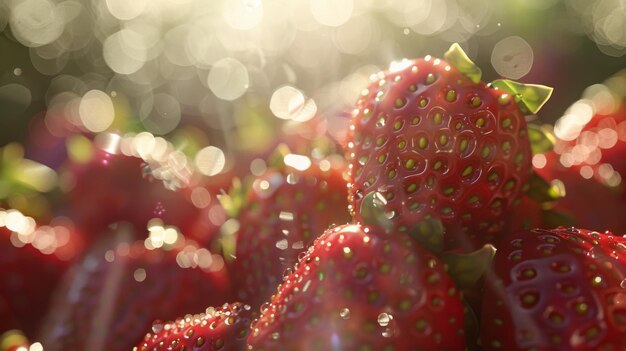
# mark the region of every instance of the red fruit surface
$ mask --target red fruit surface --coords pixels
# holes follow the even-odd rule
[[[250,306],[239,303],[230,303],[217,308],[208,308],[204,314],[190,315],[180,318],[175,321],[164,323],[157,321],[153,324],[151,333],[146,334],[143,341],[138,346],[133,348],[133,351],[157,351],[161,350],[176,351],[192,350],[197,351],[246,351],[246,340],[249,333],[249,327],[253,317]]]
[[[447,248],[479,248],[503,228],[505,217],[512,202],[520,196],[531,172],[531,153],[525,119],[511,96],[482,82],[475,83],[442,60],[427,58],[404,62],[401,68],[379,73],[374,82],[362,92],[354,111],[347,147],[347,157],[350,163],[350,175],[349,200],[357,220],[361,220],[359,213],[362,198],[371,192],[378,191],[386,197],[388,202],[385,208],[398,231],[408,231],[429,216],[441,219],[447,230],[445,239]]]
[[[307,169],[302,171],[286,166],[279,168],[270,168],[254,181],[238,218],[240,228],[237,234],[236,256],[232,265],[239,299],[254,306],[258,306],[269,298],[281,281],[283,272],[297,261],[298,254],[305,250],[318,235],[332,225],[348,223],[351,219],[347,206],[347,194],[346,183],[342,176],[342,168],[326,160],[322,167],[316,161]]]
[[[626,202],[626,193],[623,183],[626,178],[626,122],[626,100],[621,107],[612,113],[604,114],[595,114],[588,122],[581,126],[578,124],[582,118],[574,119],[564,117],[558,121],[555,129],[556,135],[567,139],[558,138],[554,150],[557,156],[557,161],[565,168],[573,168],[572,173],[578,173],[582,177],[590,179],[611,188],[620,193]],[[576,104],[583,104],[581,101]]]
[[[193,190],[185,184],[171,184],[176,190],[167,189],[165,181],[153,177],[154,172],[159,172],[157,166],[148,164],[138,157],[109,153],[97,148],[93,157],[88,163],[73,163],[68,166],[69,173],[75,182],[68,195],[72,216],[80,227],[85,228],[95,237],[106,231],[108,225],[120,221],[127,221],[134,225],[139,240],[147,235],[147,225],[152,218],[160,218],[165,225],[175,226],[186,236],[201,242],[209,242],[221,223],[211,223],[208,212],[210,208],[200,209],[192,203],[191,195]],[[211,191],[217,193],[217,189],[213,190],[200,190],[210,196]],[[217,205],[217,201],[213,197],[213,205]]]
[[[269,304],[262,306],[260,319],[253,324],[249,340],[250,350],[262,351],[285,350],[293,351],[332,350],[463,350],[465,346],[463,309],[459,293],[445,271],[442,263],[433,255],[415,246],[409,237],[386,233],[382,229],[353,224],[340,226],[330,229],[317,239],[283,282]]]
[[[137,344],[155,319],[170,320],[190,312],[201,310],[211,305],[220,305],[229,299],[230,287],[221,258],[211,255],[208,251],[191,245],[166,251],[161,249],[147,250],[143,242],[111,244],[110,240],[96,245],[68,271],[54,297],[52,308],[44,321],[43,330],[39,338],[46,351],[64,350],[127,351]],[[111,235],[108,239],[120,237]]]
[[[565,190],[565,196],[554,203],[554,210],[562,213],[571,218],[577,227],[597,228],[602,231],[609,230],[618,234],[626,234],[626,200],[617,191],[592,179],[586,179],[581,176],[578,169],[574,167],[564,167],[559,161],[559,157],[554,151],[544,155],[546,162],[544,167],[540,168],[534,167],[537,173],[549,181],[557,180],[563,183]],[[594,204],[591,211],[589,204]]]
[[[28,335],[34,335],[50,303],[52,289],[56,286],[68,264],[53,254],[45,254],[29,244],[22,247],[17,247],[10,241],[11,231],[5,227],[0,226],[0,333],[9,329],[21,329]]]
[[[499,244],[494,263],[494,274],[488,281],[483,303],[481,337],[484,350],[535,350],[539,351],[556,350],[624,350],[626,346],[626,279],[626,239],[611,234],[572,228],[560,228],[551,230],[518,231],[507,235]]]

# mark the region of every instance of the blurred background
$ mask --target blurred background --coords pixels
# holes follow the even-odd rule
[[[441,56],[452,42],[459,42],[483,70],[486,82],[502,77],[553,86],[556,92],[540,114],[541,121],[551,123],[564,114],[568,106],[581,97],[583,90],[626,67],[626,0],[411,0],[132,0],[3,0],[0,5],[0,146],[16,141],[26,146],[26,156],[54,168],[66,157],[54,148],[55,142],[74,133],[138,133],[144,131],[153,136],[165,136],[177,148],[192,156],[202,150],[205,161],[224,160],[223,165],[202,172],[212,176],[234,165],[234,154],[266,148],[285,129],[313,125],[314,132],[336,131],[347,122],[346,113],[371,74],[387,67],[390,61],[427,55]]]

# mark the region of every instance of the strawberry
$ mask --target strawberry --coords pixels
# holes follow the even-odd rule
[[[445,270],[442,262],[432,254],[414,245],[409,237],[393,235],[379,227],[349,224],[329,229],[317,238],[286,277],[269,304],[262,306],[260,319],[254,322],[248,341],[250,350],[264,351],[277,350],[299,351],[318,350],[464,350],[463,309],[459,292]]]
[[[422,219],[439,218],[446,228],[446,248],[478,248],[502,229],[510,204],[520,197],[531,172],[531,151],[524,114],[536,112],[549,97],[552,89],[542,86],[521,84],[505,80],[498,80],[488,84],[480,81],[480,71],[455,43],[445,55],[448,62],[430,57],[393,64],[390,69],[372,77],[373,83],[363,90],[354,110],[347,143],[347,158],[349,162],[349,201],[356,220],[361,220],[359,211],[363,197],[372,192],[380,192],[386,199],[386,212],[397,230],[403,232],[411,231]]]
[[[298,254],[305,250],[313,241],[317,233],[321,233],[331,225],[347,223],[351,220],[347,207],[347,197],[346,183],[342,177],[342,162],[331,159],[314,160],[308,168],[299,170],[288,165],[271,167],[254,180],[237,217],[239,229],[236,235],[236,257],[232,263],[233,278],[238,291],[238,298],[256,307],[269,298],[282,278],[282,273],[296,262]]]
[[[88,350],[127,351],[137,344],[154,319],[169,320],[188,312],[201,309],[208,305],[220,304],[229,299],[229,285],[221,258],[191,244],[169,250],[159,249],[149,250],[144,247],[144,242],[126,243],[122,232],[121,235],[109,234],[106,240],[98,243],[78,262],[68,271],[55,295],[52,307],[44,321],[40,340],[46,350]]]
[[[19,242],[18,235],[5,227],[0,225],[0,317],[0,333],[9,329],[17,328],[21,329],[29,335],[34,335],[41,320],[50,303],[51,291],[57,284],[68,265],[66,261],[51,253],[43,253],[32,245]],[[22,246],[17,248],[13,241]]]
[[[609,230],[621,234],[626,234],[626,219],[623,215],[626,211],[626,200],[621,197],[619,193],[595,180],[583,178],[575,167],[564,167],[559,161],[559,156],[554,151],[542,155],[546,161],[542,168],[535,167],[535,172],[564,190],[564,196],[552,205],[554,209],[571,218],[576,226],[596,228],[604,230]],[[588,203],[594,203],[597,207],[597,211],[589,211]]]
[[[610,232],[602,233],[581,229],[561,227],[557,229],[512,232],[502,239],[495,257],[493,274],[486,285],[482,315],[481,340],[485,351],[494,350],[622,350],[626,348],[626,340],[623,336],[626,331],[626,279],[626,241],[623,237],[613,236]]]
[[[147,333],[143,340],[138,346],[133,348],[133,351],[155,351],[162,350],[181,351],[185,350],[206,351],[244,351],[246,347],[246,338],[249,333],[249,327],[253,317],[250,306],[239,303],[223,304],[217,308],[208,308],[205,313],[194,315],[188,315],[173,322],[163,323],[157,320],[152,326],[152,333]]]
[[[212,223],[208,212],[215,206],[220,206],[215,199],[204,208],[197,207],[192,200],[193,190],[199,190],[210,201],[211,192],[217,193],[217,189],[213,190],[191,184],[192,173],[188,166],[180,166],[171,158],[155,160],[146,155],[142,158],[127,151],[128,155],[121,153],[112,153],[94,146],[92,158],[84,162],[71,162],[67,167],[68,178],[72,180],[68,195],[71,214],[81,228],[88,228],[95,238],[100,233],[104,233],[107,226],[118,221],[127,221],[133,224],[140,238],[144,238],[150,220],[154,218],[160,219],[163,224],[176,227],[184,235],[204,243],[208,242],[222,223]]]

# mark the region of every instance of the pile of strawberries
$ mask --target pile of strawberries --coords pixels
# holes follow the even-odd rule
[[[550,97],[552,88],[500,79],[488,84],[481,81],[481,71],[455,43],[442,59],[430,57],[393,63],[388,71],[378,73],[359,95],[345,139],[337,145],[311,145],[306,156],[292,153],[287,145],[280,145],[256,174],[235,180],[226,194],[219,183],[180,187],[179,177],[137,157],[95,149],[88,161],[68,166],[67,216],[73,218],[81,252],[70,259],[42,253],[29,244],[15,245],[20,237],[5,216],[0,218],[0,316],[0,350],[88,350],[92,351],[213,350],[301,351],[318,350],[379,351],[448,350],[626,350],[626,239],[605,230],[626,232],[626,192],[589,180],[587,167],[598,165],[598,174],[610,174],[601,164],[612,164],[610,171],[626,176],[623,150],[626,143],[626,122],[620,130],[620,115],[594,117],[580,142],[589,149],[589,133],[596,135],[596,146],[606,151],[599,162],[562,165],[582,149],[573,141],[556,140],[546,127],[526,123]],[[604,129],[615,130],[615,142],[603,143],[598,138],[614,136]],[[610,196],[612,202],[607,207],[601,200]]]

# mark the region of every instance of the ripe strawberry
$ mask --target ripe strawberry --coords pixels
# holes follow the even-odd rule
[[[249,327],[253,317],[250,306],[239,303],[223,304],[217,308],[208,308],[205,314],[189,315],[172,322],[164,323],[157,321],[152,325],[152,333],[147,333],[143,340],[138,346],[133,348],[133,351],[156,351],[160,350],[181,351],[185,350],[206,351],[244,351],[246,347],[246,338],[249,332]]]
[[[588,230],[561,227],[557,229],[514,232],[502,238],[494,262],[494,275],[486,286],[483,306],[481,340],[485,350],[622,350],[626,348],[626,340],[623,336],[626,329],[626,279],[626,240],[609,232],[602,234]]]
[[[68,166],[70,178],[74,181],[68,195],[71,214],[80,227],[88,229],[94,236],[106,231],[107,226],[118,221],[127,221],[132,223],[139,238],[144,238],[147,233],[148,222],[154,218],[160,218],[164,224],[177,227],[183,235],[204,243],[209,242],[221,223],[212,223],[208,213],[210,207],[203,209],[197,207],[192,200],[192,191],[200,187],[191,187],[178,175],[190,172],[186,169],[178,170],[166,163],[150,162],[138,157],[121,154],[113,154],[95,147],[93,157],[86,163],[73,162]],[[203,188],[199,191],[209,196],[211,191]],[[211,206],[219,205],[214,198]]]
[[[378,227],[350,224],[329,229],[317,239],[285,278],[269,305],[262,306],[260,319],[254,323],[248,341],[250,350],[297,350],[301,351],[318,350],[464,350],[463,309],[459,292],[444,269],[444,265],[432,254],[414,245],[408,237],[389,234]]]
[[[524,114],[530,112],[535,113],[552,93],[550,88],[499,80],[487,85],[480,81],[480,71],[455,44],[445,56],[448,62],[428,56],[414,61],[405,60],[374,76],[372,85],[363,90],[354,110],[347,146],[347,157],[350,163],[349,203],[357,220],[361,220],[358,212],[363,198],[371,192],[381,192],[387,200],[386,211],[398,231],[410,231],[423,219],[432,217],[441,219],[446,229],[446,248],[464,248],[479,247],[502,229],[510,204],[521,195],[530,174],[531,151]]]
[[[267,169],[263,174],[254,180],[238,216],[239,229],[236,235],[236,257],[232,264],[233,278],[238,291],[238,298],[254,306],[258,306],[269,298],[282,278],[282,273],[297,261],[298,254],[305,250],[314,240],[317,233],[321,233],[331,225],[347,223],[351,220],[347,207],[347,196],[346,183],[342,176],[342,162],[326,159],[322,161],[313,161],[310,167],[304,170],[299,170],[286,165]]]
[[[55,296],[52,307],[45,320],[40,338],[45,350],[88,350],[127,351],[137,344],[154,319],[169,320],[188,312],[204,308],[208,305],[220,304],[229,299],[229,285],[221,258],[195,246],[191,245],[166,251],[161,249],[147,250],[142,241],[129,244],[123,242],[112,245],[109,240],[94,246],[83,259],[69,270]],[[107,239],[120,240],[119,235],[110,235]]]
[[[7,228],[0,225],[0,333],[9,329],[18,328],[30,335],[34,335],[45,312],[50,304],[51,289],[55,287],[68,264],[55,255],[51,254],[45,254],[29,244],[16,248],[9,237],[17,237]]]
[[[626,200],[626,192],[622,182],[626,179],[626,159],[623,155],[626,151],[626,98],[622,103],[622,107],[611,113],[605,114],[597,113],[583,125],[579,124],[584,117],[574,114],[567,114],[558,121],[555,127],[555,133],[557,138],[554,150],[560,165],[565,168],[572,168],[572,173],[579,173],[580,177],[592,180],[610,188],[617,192]],[[578,101],[572,106],[572,110],[583,108],[593,109],[591,102]]]
[[[542,168],[535,167],[536,172],[550,182],[556,182],[565,189],[564,197],[553,203],[554,209],[571,218],[577,227],[588,227],[611,231],[621,234],[626,234],[626,217],[622,214],[626,213],[626,199],[622,198],[618,192],[592,179],[584,179],[575,167],[566,168],[559,161],[559,156],[554,151],[542,155],[547,160]],[[588,203],[593,203],[596,207],[596,211],[589,211]]]

